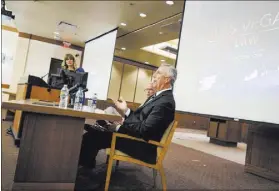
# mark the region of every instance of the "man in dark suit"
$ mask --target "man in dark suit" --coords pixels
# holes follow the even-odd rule
[[[115,105],[118,110],[125,118],[123,124],[112,124],[108,127],[110,130],[136,137],[141,138],[147,141],[150,140],[160,141],[165,131],[174,119],[175,109],[175,103],[172,91],[173,85],[176,79],[177,73],[176,69],[172,66],[167,64],[163,64],[158,69],[153,76],[152,82],[156,93],[148,98],[144,104],[134,111],[130,110],[127,106],[127,103],[121,97],[120,101],[114,101]],[[112,132],[105,132],[94,130],[84,133],[82,144],[79,163],[83,168],[91,169],[95,167],[95,157],[100,149],[111,148]],[[148,163],[155,164],[157,156],[157,147],[146,143],[122,138],[118,138],[116,142],[116,149],[121,151],[133,157]]]

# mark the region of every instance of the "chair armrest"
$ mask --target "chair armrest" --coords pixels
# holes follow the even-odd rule
[[[113,135],[115,138],[118,137],[129,139],[133,140],[147,143],[160,147],[164,147],[164,145],[159,142],[153,141],[154,140],[149,140],[148,142],[142,139],[130,136],[125,134],[117,133],[113,133]]]

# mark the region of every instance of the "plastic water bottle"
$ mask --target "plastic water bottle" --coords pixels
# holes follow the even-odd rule
[[[97,95],[98,94],[94,93],[93,97],[88,99],[88,105],[90,109],[91,112],[94,112],[97,107]]]
[[[60,97],[59,108],[63,108],[66,109],[68,105],[68,97],[69,93],[67,85],[65,84],[61,90],[60,95]]]
[[[83,90],[82,92],[82,87],[79,87],[79,89],[76,93],[74,105],[74,110],[82,110],[84,95]]]
[[[94,94],[92,98],[92,109],[94,112],[97,107],[97,93],[94,93]]]

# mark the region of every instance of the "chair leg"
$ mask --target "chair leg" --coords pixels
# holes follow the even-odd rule
[[[162,187],[163,191],[166,191],[167,190],[166,179],[163,167],[162,166],[159,168],[160,176],[161,174]]]
[[[154,180],[153,188],[156,188],[156,184],[157,170],[156,169],[152,169],[153,171],[153,182]]]
[[[107,169],[107,174],[106,176],[105,189],[103,190],[108,191],[109,186],[110,182],[111,174],[113,163],[113,158],[111,157],[109,157],[109,161]]]

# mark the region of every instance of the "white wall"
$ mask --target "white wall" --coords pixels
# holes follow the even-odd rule
[[[69,53],[74,55],[79,54],[80,56],[76,58],[76,62],[78,67],[80,66],[82,52],[80,51],[69,48],[65,48],[61,46],[48,43],[35,40],[31,40],[26,38],[18,37],[16,45],[15,57],[13,66],[14,66],[10,74],[11,78],[10,83],[10,90],[15,92],[17,88],[18,80],[19,82],[20,77],[27,75],[34,75],[40,77],[48,73],[50,65],[51,58],[54,58],[63,60],[65,54]],[[4,73],[2,69],[2,71],[2,76]],[[48,80],[45,77],[44,80]],[[3,42],[2,46],[5,43]]]
[[[12,80],[12,75],[14,63],[16,52],[17,45],[18,39],[18,33],[5,30],[1,30],[2,32],[2,53],[1,51],[2,57],[2,80],[2,84],[11,84]]]
[[[52,44],[39,41],[35,40],[31,40],[27,57],[26,65],[26,69],[25,70],[24,75],[33,75],[41,77],[42,76],[48,73],[50,66],[51,58],[61,59],[62,61],[64,58],[65,54],[69,53],[74,55],[78,54],[81,55],[77,57],[76,61],[78,68],[80,65],[80,60],[81,56],[82,52],[80,51],[68,48],[64,48],[64,47]]]
[[[17,84],[20,78],[24,73],[24,71],[26,59],[28,48],[29,42],[30,40],[26,38],[18,37],[18,40],[16,50],[16,55],[15,57],[13,71],[11,75],[12,75],[12,78],[10,86],[10,90],[15,92],[17,88]],[[2,72],[3,74],[3,71]]]

